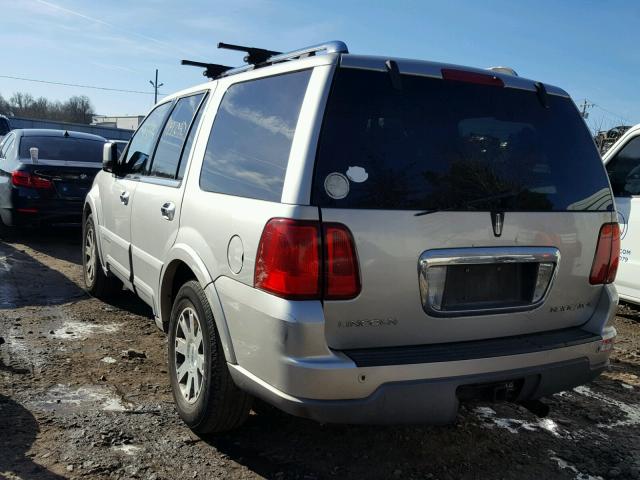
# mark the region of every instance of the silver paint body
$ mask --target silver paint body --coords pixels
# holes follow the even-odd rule
[[[616,336],[611,324],[618,298],[613,286],[591,286],[588,280],[600,225],[613,220],[615,212],[506,213],[501,237],[494,236],[489,212],[440,212],[416,218],[413,211],[323,209],[310,205],[315,154],[325,105],[336,66],[384,71],[386,58],[329,53],[237,73],[178,93],[165,100],[204,90],[210,91],[183,182],[119,179],[106,172],[99,173],[86,201],[97,219],[100,254],[104,268],[110,270],[152,307],[159,327],[167,323],[171,307],[167,299],[170,274],[177,262],[184,262],[192,269],[211,304],[228,363],[236,381],[270,397],[304,404],[305,400],[363,399],[388,382],[447,378],[545,365],[585,357],[593,367],[608,363],[608,352],[599,352],[597,342],[529,354],[447,362],[360,368],[340,350],[354,348],[400,346],[487,339],[580,326],[606,339]],[[293,140],[280,203],[206,192],[199,188],[199,175],[208,138],[223,94],[234,83],[304,69],[313,69]],[[476,247],[556,249],[559,254],[553,285],[537,308],[517,312],[440,318],[426,314],[421,303],[418,268],[421,255],[429,250]],[[343,223],[354,233],[363,290],[356,299],[344,301],[290,301],[253,288],[255,256],[265,222],[274,217],[317,220]],[[439,78],[445,64],[396,59],[400,72]],[[534,82],[516,76],[496,73],[508,87],[535,91]],[[375,326],[343,327],[342,320],[394,319],[394,322],[368,322]],[[167,222],[160,210],[167,201],[176,206],[173,220]],[[548,94],[568,96],[563,90],[547,85]],[[133,276],[127,259],[130,246],[133,266]],[[121,193],[128,192],[128,205],[120,200]],[[567,307],[550,314],[550,307]]]

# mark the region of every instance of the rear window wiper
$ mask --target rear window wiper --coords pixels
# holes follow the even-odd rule
[[[430,209],[418,212],[413,215],[416,216],[422,216],[440,212],[453,211],[464,208],[468,208],[478,203],[494,200],[506,198],[511,198],[516,196],[522,193],[524,189],[514,190],[515,191],[503,192],[503,193],[480,198],[467,201],[455,206],[442,209]]]
[[[548,94],[545,87],[543,83],[539,82],[535,83],[536,94],[540,103],[541,104],[543,108],[548,109],[549,107]]]

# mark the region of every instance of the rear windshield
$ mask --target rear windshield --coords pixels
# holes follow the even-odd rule
[[[325,207],[370,209],[548,211],[611,210],[613,204],[606,173],[587,128],[570,99],[553,95],[547,95],[548,109],[533,91],[406,75],[394,86],[388,73],[342,68],[337,72],[326,110],[318,149],[313,192],[314,204]]]
[[[38,148],[38,158],[45,160],[54,160],[102,163],[102,155],[104,142],[96,140],[83,139],[71,137],[31,136],[24,136],[21,138],[19,154],[21,158],[30,158],[30,150],[33,146]]]

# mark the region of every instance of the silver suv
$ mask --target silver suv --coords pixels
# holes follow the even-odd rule
[[[343,42],[333,42],[286,54],[271,53],[238,69],[208,65],[214,80],[163,99],[146,118],[119,159],[110,145],[105,146],[104,170],[98,174],[85,204],[83,254],[87,290],[101,298],[126,287],[152,307],[157,325],[167,333],[170,380],[180,417],[196,432],[224,431],[241,425],[256,397],[292,414],[324,422],[445,424],[454,421],[460,401],[481,398],[526,402],[590,381],[606,368],[616,332],[612,324],[617,302],[613,282],[618,264],[619,232],[608,178],[588,130],[566,91],[522,78],[504,69],[487,70],[421,61],[349,54]]]

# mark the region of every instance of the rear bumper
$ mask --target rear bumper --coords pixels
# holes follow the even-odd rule
[[[461,387],[515,381],[519,387],[513,399],[519,401],[534,399],[580,385],[596,377],[608,364],[609,352],[601,349],[603,340],[612,340],[617,332],[609,324],[615,316],[617,295],[614,286],[606,286],[590,321],[579,328],[570,329],[569,335],[562,331],[529,336],[523,344],[511,338],[488,341],[458,349],[456,355],[434,353],[429,347],[416,352],[416,347],[405,348],[412,355],[382,355],[374,351],[371,355],[359,356],[353,352],[331,350],[326,346],[322,308],[319,302],[292,302],[277,298],[222,276],[214,284],[220,298],[237,363],[228,365],[232,375],[239,387],[290,413],[326,422],[351,423],[418,423],[445,424],[454,421],[458,407]]]
[[[11,209],[5,209],[1,214],[7,225],[16,226],[27,226],[45,223],[82,223],[83,200],[60,200],[54,199],[48,201],[20,202]]]
[[[515,381],[522,382],[522,388],[512,401],[524,401],[539,398],[589,382],[600,374],[609,364],[591,365],[588,358],[579,358],[574,360],[522,369],[494,372],[450,378],[430,379],[385,383],[369,396],[359,399],[337,400],[322,400],[297,398],[278,391],[234,365],[230,366],[233,378],[239,386],[287,413],[328,423],[373,424],[420,424],[445,425],[455,422],[460,402],[459,397],[460,387],[497,384]]]

